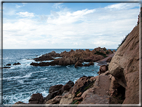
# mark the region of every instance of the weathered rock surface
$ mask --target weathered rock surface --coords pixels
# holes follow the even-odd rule
[[[62,96],[56,96],[56,97],[52,99],[45,102],[45,104],[59,104],[60,100],[61,100]]]
[[[35,61],[43,61],[50,60],[54,60],[53,56],[54,57],[60,57],[60,54],[55,52],[56,51],[53,51],[47,54],[45,54],[37,58],[34,58]]]
[[[45,62],[35,63],[31,63],[31,65],[36,66],[45,66],[54,65],[52,66],[57,65],[61,65],[65,66],[68,65],[75,64],[75,67],[80,66],[82,66],[82,62],[93,62],[103,59],[103,58],[108,56],[108,55],[113,53],[113,51],[109,50],[104,49],[106,48],[102,48],[98,47],[91,51],[87,49],[85,51],[83,50],[75,50],[77,51],[72,50],[68,52],[65,51],[59,54],[54,52],[49,53],[41,56],[39,58],[35,58],[34,60],[39,61],[49,60],[53,60],[53,58],[51,57],[59,56],[63,58],[54,59],[54,61],[50,62]],[[93,65],[93,63],[91,63],[89,64],[84,66],[88,66]]]
[[[108,69],[108,65],[101,65],[98,73],[100,74],[105,73]]]
[[[63,85],[60,84],[60,85],[51,86],[49,89],[49,93],[51,93],[59,90],[62,89]]]
[[[138,104],[139,102],[139,25],[138,25],[134,27],[134,28],[131,32],[127,37],[123,44],[119,47],[111,61],[109,65],[109,72],[115,77],[117,82],[123,87],[124,87],[126,91],[125,92],[125,99],[123,103],[124,104]]]
[[[44,99],[43,98],[42,94],[38,93],[37,94],[33,94],[29,100],[29,104],[43,104]]]

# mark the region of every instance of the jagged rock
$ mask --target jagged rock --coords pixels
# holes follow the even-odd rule
[[[83,77],[82,77],[75,82],[75,85],[74,85],[72,90],[70,90],[70,93],[73,94],[77,95],[78,93],[82,92],[82,93],[93,85],[94,81],[94,80],[90,78],[92,77],[87,77],[85,76]]]
[[[62,96],[56,96],[56,97],[52,99],[45,102],[45,104],[59,104],[60,100],[61,100]]]
[[[69,81],[65,84],[67,84],[72,87],[74,86],[74,82],[70,81]]]
[[[51,93],[59,90],[62,89],[63,85],[61,84],[59,85],[55,85],[50,87],[49,89],[49,93]]]
[[[75,67],[79,66],[83,66],[83,64],[79,61],[78,60],[75,64]]]
[[[17,63],[12,64],[14,65],[21,65],[19,62]]]
[[[51,60],[55,60],[50,56],[42,55],[44,56],[40,56],[39,58],[34,58],[35,61],[42,61]]]
[[[42,94],[38,93],[37,94],[33,94],[29,100],[29,104],[43,104],[43,100],[44,102]]]
[[[58,90],[48,94],[44,99],[44,103],[51,99],[52,99],[57,96],[59,95],[63,95],[61,94],[63,93],[61,89],[59,90]]]
[[[69,91],[71,88],[71,86],[67,84],[65,84],[62,88],[62,92],[67,91]]]
[[[73,100],[74,96],[74,94],[68,94],[64,96],[61,98],[59,105],[60,104],[71,104]]]

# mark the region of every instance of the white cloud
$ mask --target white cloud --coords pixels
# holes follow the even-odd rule
[[[52,14],[50,15],[47,20],[47,23],[54,24],[70,24],[78,21],[83,20],[85,15],[95,12],[95,9],[90,10],[86,9],[82,10],[79,10],[74,12],[64,11],[56,12],[56,16],[59,16],[57,17],[56,18],[54,14]]]
[[[34,17],[34,13],[24,12],[20,12],[16,14],[19,15],[21,17]]]
[[[137,23],[137,17],[139,13],[139,9],[132,7],[136,7],[131,5],[131,8],[127,9],[119,10],[120,9],[114,10],[106,9],[106,7],[104,8],[92,9],[85,9],[76,11],[62,10],[55,12],[52,11],[50,15],[45,15],[47,19],[47,21],[39,22],[35,19],[30,19],[24,18],[9,22],[4,23],[3,27],[4,31],[3,30],[4,36],[4,45],[3,43],[4,48],[94,48],[99,46],[103,47],[112,48],[117,48],[118,44],[120,44],[125,35],[127,35]],[[34,12],[33,15],[32,15],[27,12],[23,14],[25,15],[27,17],[34,16]],[[20,15],[24,15],[22,14],[19,13]]]
[[[17,5],[16,4],[16,8],[19,8],[23,6]]]
[[[139,5],[138,3],[132,3],[134,4],[130,3],[120,3],[116,4],[110,5],[104,8],[109,9],[122,9],[120,10],[128,9],[132,8],[136,6],[140,6]]]
[[[55,3],[53,6],[53,8],[60,9],[61,9],[63,3]]]

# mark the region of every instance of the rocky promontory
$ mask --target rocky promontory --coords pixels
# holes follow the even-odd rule
[[[109,48],[108,51],[106,48],[102,48],[98,47],[91,51],[88,49],[84,50],[78,49],[80,50],[71,50],[68,52],[65,51],[61,53],[60,54],[55,52],[56,51],[53,51],[47,54],[45,54],[37,58],[34,58],[35,61],[41,61],[39,62],[33,62],[29,65],[36,66],[47,66],[52,65],[50,66],[58,65],[67,66],[65,65],[70,65],[74,64],[76,66],[74,67],[81,66],[89,66],[94,64],[92,62],[95,62],[105,58],[111,54],[113,54],[113,50],[112,52]],[[84,62],[90,62],[89,64],[84,64],[86,65],[81,64]],[[50,62],[41,62],[43,61],[47,61],[49,60],[53,60]],[[54,60],[54,57],[58,57],[60,58],[55,58]]]

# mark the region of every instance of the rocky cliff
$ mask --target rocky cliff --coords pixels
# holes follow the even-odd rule
[[[138,104],[139,102],[139,59],[139,30],[141,30],[140,23],[138,25],[133,28],[133,29],[127,37],[123,44],[119,47],[111,61],[109,65],[109,71],[115,78],[119,85],[120,85],[125,88],[125,89],[121,91],[125,91],[125,99],[123,103],[124,104]]]

